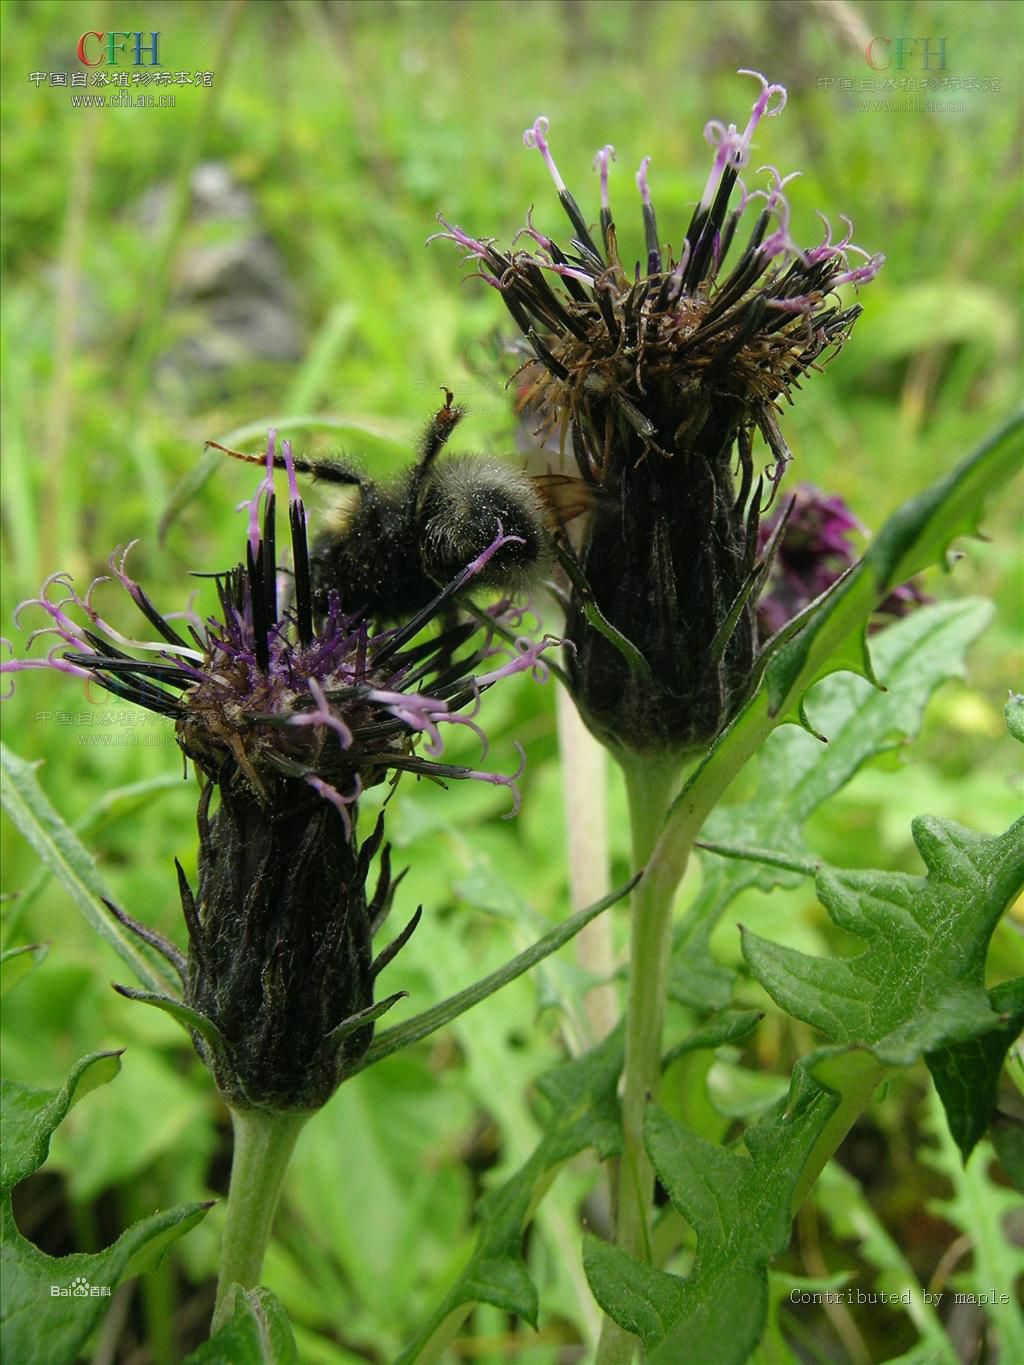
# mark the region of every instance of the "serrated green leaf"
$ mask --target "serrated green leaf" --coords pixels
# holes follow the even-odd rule
[[[41,1091],[7,1082],[3,1088],[3,1171],[0,1207],[0,1260],[4,1289],[0,1334],[0,1348],[6,1361],[46,1361],[58,1365],[74,1361],[110,1303],[110,1296],[121,1283],[157,1264],[169,1245],[203,1218],[210,1205],[193,1204],[163,1211],[132,1225],[106,1251],[51,1258],[22,1236],[14,1220],[9,1189],[38,1168],[45,1159],[52,1134],[74,1103],[95,1087],[113,1078],[119,1068],[119,1053],[96,1053],[79,1061],[60,1090]]]
[[[685,1278],[633,1268],[627,1272],[615,1253],[588,1256],[598,1274],[588,1279],[601,1307],[627,1330],[642,1336],[649,1365],[677,1365],[680,1360],[700,1361],[702,1365],[743,1365],[759,1339],[768,1313],[767,1266],[789,1243],[792,1196],[822,1131],[837,1106],[838,1097],[816,1082],[803,1062],[796,1068],[788,1095],[751,1127],[744,1136],[749,1155],[709,1143],[652,1106],[645,1121],[645,1141],[652,1163],[674,1207],[689,1221],[698,1236],[693,1268]]]
[[[36,765],[26,762],[0,744],[0,765],[3,775],[3,804],[12,820],[44,863],[55,873],[87,920],[128,964],[141,982],[151,990],[176,984],[172,969],[154,955],[148,955],[126,929],[110,915],[103,903],[106,891],[90,854],[50,804],[36,780]]]
[[[4,996],[20,981],[42,963],[48,953],[48,945],[32,945],[6,950],[0,954],[0,996]]]
[[[0,1218],[0,1249],[4,1293],[0,1333],[0,1348],[6,1361],[46,1361],[50,1365],[64,1365],[77,1359],[80,1351],[111,1302],[110,1296],[118,1286],[154,1264],[170,1244],[202,1220],[211,1205],[193,1204],[162,1211],[131,1226],[107,1249],[97,1254],[74,1254],[58,1258],[49,1257],[21,1236],[15,1224],[8,1195],[4,1197]]]
[[[474,1253],[456,1285],[416,1338],[400,1355],[394,1365],[411,1365],[436,1360],[465,1316],[459,1310],[474,1302],[486,1302],[536,1325],[537,1295],[522,1254],[522,1237],[537,1201],[553,1177],[558,1165],[592,1145],[603,1159],[621,1150],[621,1131],[617,1086],[622,1064],[623,1041],[621,1027],[591,1051],[551,1071],[537,1083],[551,1110],[545,1132],[530,1157],[509,1181],[486,1195],[479,1205],[480,1232]]]
[[[868,759],[916,735],[931,694],[945,680],[963,676],[965,651],[991,620],[991,605],[977,598],[925,607],[882,631],[873,641],[876,668],[885,692],[850,674],[833,674],[812,688],[806,703],[815,728],[829,737],[827,746],[795,727],[780,728],[767,738],[759,759],[760,780],[754,795],[740,804],[717,807],[704,826],[702,844],[739,845],[773,850],[782,859],[775,865],[705,859],[701,892],[676,931],[669,990],[675,999],[698,1008],[721,1008],[729,999],[731,974],[713,962],[707,942],[712,929],[733,899],[751,885],[764,890],[800,882],[791,866],[803,856],[802,828],[814,811],[853,778]]]
[[[1004,983],[989,993],[990,1007],[1002,1021],[986,1034],[927,1053],[925,1058],[944,1108],[951,1133],[965,1161],[987,1130],[997,1097],[998,1081],[1008,1050],[1024,1029],[1024,977]]]
[[[928,870],[924,879],[906,874],[821,868],[815,879],[819,898],[839,927],[866,941],[865,951],[846,958],[816,958],[744,932],[742,951],[753,973],[780,1007],[841,1043],[868,1045],[884,1065],[906,1067],[926,1053],[991,1032],[1004,1022],[991,1006],[983,983],[988,942],[1003,912],[1024,883],[1024,818],[999,838],[976,834],[955,824],[922,817],[913,822],[911,833]]]
[[[73,1106],[92,1090],[112,1080],[120,1069],[120,1052],[99,1052],[84,1057],[73,1067],[66,1082],[57,1090],[36,1089],[8,1081],[0,1082],[0,1134],[0,1190],[5,1194],[40,1167],[45,1161],[48,1154],[51,1135]]]
[[[236,1285],[232,1291],[230,1317],[213,1337],[186,1358],[184,1365],[298,1365],[299,1357],[291,1325],[283,1308],[273,1294],[262,1287],[247,1291]]]

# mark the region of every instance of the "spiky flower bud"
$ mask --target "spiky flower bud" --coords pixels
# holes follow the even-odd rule
[[[307,1111],[321,1106],[369,1049],[375,1020],[401,997],[374,998],[374,979],[412,932],[420,912],[375,960],[370,945],[389,909],[395,885],[381,820],[362,842],[357,835],[357,799],[366,788],[404,771],[439,779],[478,779],[514,790],[516,778],[441,762],[442,726],[461,723],[484,735],[465,710],[500,677],[525,670],[544,673],[540,655],[553,641],[517,638],[512,659],[491,660],[507,602],[483,614],[493,628],[451,623],[423,639],[420,634],[509,540],[497,526],[494,542],[407,625],[374,634],[362,615],[346,616],[335,592],[318,613],[310,578],[305,517],[287,441],[282,445],[289,481],[294,594],[282,609],[275,561],[274,433],[270,433],[266,475],[250,504],[245,563],[217,578],[219,613],[204,621],[187,612],[187,639],[125,571],[125,557],[111,559],[111,570],[160,637],[158,642],[130,641],[100,616],[92,601],[98,579],[82,597],[63,574],[48,579],[39,597],[21,605],[44,610],[51,622],[29,638],[55,633],[59,642],[46,660],[17,659],[2,665],[6,673],[46,667],[93,679],[109,691],[174,721],[179,746],[200,772],[198,888],[194,893],[179,865],[179,886],[189,939],[188,955],[114,906],[111,911],[172,963],[183,984],[179,1000],[118,988],[166,1009],[189,1025],[196,1046],[228,1102],[236,1108]],[[379,854],[375,891],[366,892],[371,862]]]
[[[767,186],[748,190],[740,179],[760,121],[782,112],[787,92],[748,71],[762,86],[743,131],[711,121],[704,133],[716,151],[710,174],[676,254],[661,240],[650,190],[648,157],[637,172],[646,251],[633,270],[622,261],[608,190],[611,146],[596,154],[600,186],[599,231],[593,232],[555,165],[542,117],[525,133],[525,142],[542,155],[575,234],[563,248],[527,222],[531,249],[504,251],[444,221],[444,236],[464,247],[485,281],[496,288],[534,352],[521,398],[543,417],[541,433],[567,433],[581,477],[595,490],[595,507],[574,567],[566,633],[575,648],[567,665],[578,705],[591,730],[609,746],[641,753],[682,752],[707,744],[757,683],[758,653],[754,600],[766,567],[758,561],[758,526],[766,489],[773,495],[790,457],[777,417],[802,376],[843,344],[861,309],[834,301],[839,286],[869,282],[884,262],[851,245],[852,227],[835,243],[829,225],[821,244],[803,250],[792,239],[785,178],[772,166],[761,167]],[[741,219],[758,204],[748,240],[727,266]],[[755,472],[754,433],[766,441],[773,465],[762,475]]]

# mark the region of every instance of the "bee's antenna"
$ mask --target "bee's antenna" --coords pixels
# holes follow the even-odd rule
[[[359,485],[362,481],[361,477],[340,463],[330,459],[308,459],[301,457],[294,457],[291,464],[296,472],[312,475],[317,480],[349,485]],[[204,450],[212,447],[238,460],[266,466],[266,454],[244,453],[225,446],[215,441],[209,440],[204,443]],[[283,456],[276,454],[273,458],[273,466],[278,469],[286,469],[287,465]]]

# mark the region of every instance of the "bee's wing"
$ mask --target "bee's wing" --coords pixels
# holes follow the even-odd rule
[[[583,480],[569,475],[549,473],[530,476],[531,483],[546,508],[553,529],[563,526],[593,509],[597,502],[598,490]]]

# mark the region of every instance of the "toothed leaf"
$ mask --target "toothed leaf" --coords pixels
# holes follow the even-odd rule
[[[990,938],[1005,909],[1024,883],[1024,819],[998,838],[976,834],[955,824],[922,817],[912,822],[913,837],[928,870],[924,878],[898,873],[822,868],[815,879],[819,898],[838,926],[867,942],[864,951],[842,958],[820,958],[782,947],[746,931],[743,937],[744,954],[750,969],[780,1007],[841,1043],[869,1045],[884,1064],[906,1067],[926,1053],[987,1034],[1003,1025],[1002,1016],[991,1007],[984,983],[985,961]]]
[[[813,727],[828,736],[828,745],[791,726],[776,730],[765,742],[759,760],[760,781],[755,792],[745,802],[717,808],[705,824],[701,839],[712,844],[771,850],[784,856],[782,866],[705,857],[700,895],[677,932],[669,988],[674,997],[697,1008],[722,1008],[729,1000],[731,974],[712,960],[707,939],[722,913],[739,893],[754,885],[764,890],[798,884],[801,876],[785,866],[785,860],[804,858],[802,827],[815,810],[851,780],[866,761],[916,735],[930,696],[944,680],[964,676],[964,657],[969,646],[991,620],[991,605],[977,598],[923,608],[885,629],[873,641],[876,667],[885,692],[848,673],[832,675],[813,687],[807,701]]]
[[[20,1234],[12,1212],[10,1189],[37,1169],[46,1158],[52,1134],[74,1103],[94,1088],[111,1080],[119,1068],[119,1054],[97,1053],[82,1059],[72,1070],[67,1082],[59,1090],[37,1090],[7,1081],[3,1087],[3,1170],[0,1200],[0,1264],[4,1287],[0,1337],[3,1358],[12,1361],[68,1361],[76,1359],[111,1302],[111,1295],[123,1282],[157,1265],[169,1245],[203,1218],[210,1205],[191,1204],[159,1212],[132,1225],[109,1247],[98,1253],[50,1257]]]
[[[590,1285],[601,1307],[621,1326],[641,1337],[649,1365],[676,1365],[681,1359],[699,1361],[704,1365],[743,1365],[759,1339],[768,1313],[768,1262],[788,1245],[794,1191],[840,1098],[813,1079],[806,1059],[795,1071],[788,1095],[768,1111],[746,1134],[747,1153],[711,1144],[652,1107],[645,1123],[645,1144],[658,1176],[671,1201],[697,1232],[697,1250],[691,1272],[684,1278],[631,1262],[613,1249],[588,1242],[585,1263]]]

